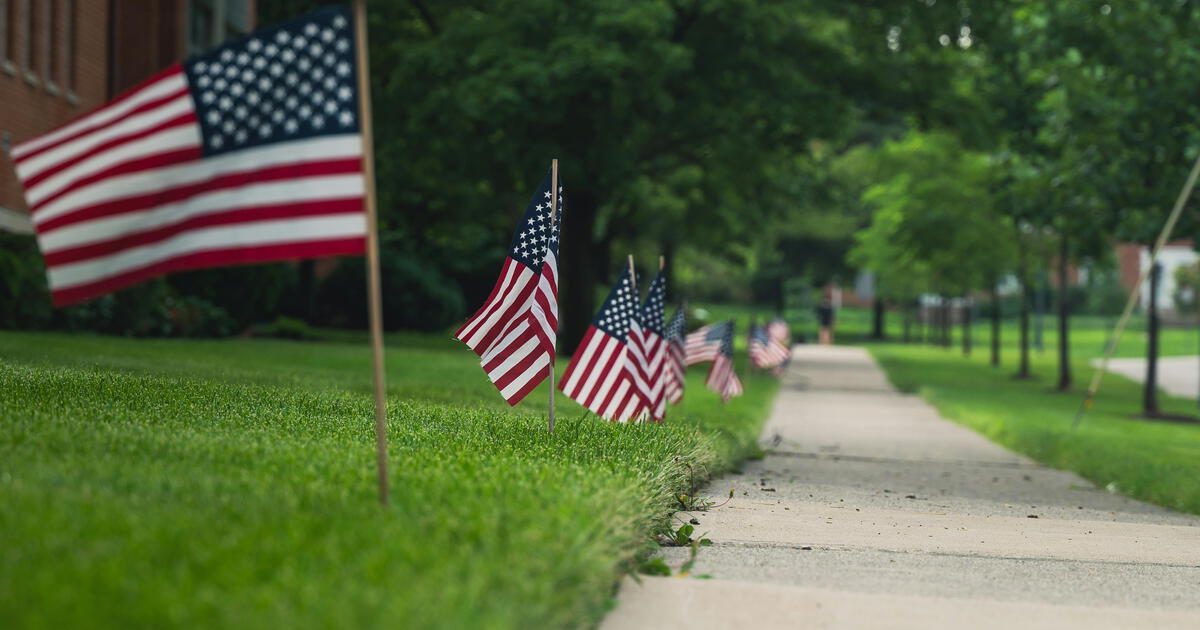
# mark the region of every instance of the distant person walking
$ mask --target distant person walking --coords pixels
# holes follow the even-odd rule
[[[819,326],[819,343],[822,345],[831,345],[833,342],[833,331],[835,323],[835,312],[832,297],[827,290],[816,309]]]

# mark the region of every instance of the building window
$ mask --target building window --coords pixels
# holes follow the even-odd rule
[[[14,21],[11,14],[12,8],[10,0],[0,0],[0,69],[13,74],[14,68],[11,62],[12,56],[12,49],[13,39],[12,32]]]
[[[55,69],[56,53],[55,40],[57,39],[55,31],[56,24],[54,6],[54,0],[40,0],[41,12],[39,27],[41,38],[39,55],[40,71],[46,89],[53,93],[58,93],[58,88],[54,81],[56,68]]]
[[[188,0],[188,54],[198,54],[229,40],[244,35],[249,32],[251,24],[250,0]]]
[[[33,72],[32,20],[33,20],[31,0],[20,0],[20,9],[18,13],[19,25],[19,37],[20,57],[19,62],[27,80],[36,83],[36,78]]]
[[[61,42],[60,50],[61,64],[60,79],[64,90],[70,99],[74,99],[75,81],[75,49],[76,35],[75,0],[63,0]]]

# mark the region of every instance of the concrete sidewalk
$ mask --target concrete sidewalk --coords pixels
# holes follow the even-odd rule
[[[1187,398],[1197,398],[1200,394],[1200,356],[1172,356],[1170,357],[1160,357],[1158,361],[1158,386],[1170,395]],[[1146,368],[1146,358],[1112,358],[1108,366],[1108,372],[1120,374],[1140,383],[1145,382]],[[1101,362],[1100,358],[1091,361],[1092,367],[1098,367]]]
[[[709,490],[716,497],[736,488],[734,501],[709,513],[679,514],[685,520],[694,516],[715,545],[701,550],[694,574],[710,574],[713,579],[647,578],[623,583],[616,608],[603,622],[603,629],[728,628],[1200,628],[1200,519],[1106,493],[1072,473],[1045,468],[945,419],[919,398],[896,393],[864,349],[804,347],[798,349],[762,438],[768,454],[762,461],[748,462],[742,472],[714,480]],[[664,555],[671,566],[683,564],[687,550],[669,548]]]

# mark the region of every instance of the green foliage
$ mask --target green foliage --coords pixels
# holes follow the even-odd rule
[[[49,293],[45,278],[45,269],[34,238],[0,231],[0,328],[14,328],[41,329],[49,326],[53,317]]]
[[[1200,296],[1200,265],[1193,264],[1177,267],[1174,273],[1175,289],[1172,296],[1177,312],[1191,314],[1197,313],[1197,303]]]
[[[387,357],[392,505],[383,510],[376,503],[370,362],[367,344],[299,343],[264,340],[183,341],[0,332],[0,502],[0,616],[10,626],[26,628],[92,627],[357,628],[572,628],[595,623],[608,607],[614,584],[633,563],[696,470],[723,471],[753,447],[775,389],[774,378],[746,377],[747,394],[726,405],[703,387],[703,369],[689,372],[687,396],[662,425],[624,426],[583,418],[579,406],[559,396],[559,427],[546,433],[544,384],[516,409],[508,408],[481,372],[475,355],[445,336],[391,335]]]
[[[442,330],[460,319],[464,309],[461,292],[455,283],[413,253],[385,246],[380,253],[384,324],[387,330],[405,329],[427,331]],[[341,327],[365,328],[367,324],[367,292],[365,258],[348,258],[342,260],[329,276],[323,280],[317,290],[317,309],[316,320],[317,324]]]
[[[235,323],[235,327],[241,330],[254,324],[272,320],[282,308],[284,299],[296,292],[298,283],[297,265],[293,263],[277,263],[279,264],[251,265],[199,270],[173,274],[165,279],[178,295],[192,296],[208,302],[224,310]]]
[[[995,279],[1008,268],[1012,255],[1012,233],[1003,227],[1004,221],[990,208],[991,163],[986,156],[966,151],[955,136],[943,133],[910,133],[900,140],[886,143],[863,168],[870,168],[877,181],[862,193],[863,202],[876,209],[870,226],[856,234],[856,244],[849,259],[877,274],[881,294],[894,299],[909,299],[925,291],[960,295]]]
[[[320,333],[301,320],[281,316],[269,324],[260,325],[253,328],[252,332],[255,337],[265,337],[303,341],[313,341],[323,338]]]

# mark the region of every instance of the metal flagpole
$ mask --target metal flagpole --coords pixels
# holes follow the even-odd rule
[[[1123,312],[1106,348],[1102,362],[1093,374],[1089,387],[1072,423],[1072,430],[1078,426],[1087,410],[1094,404],[1094,398],[1104,373],[1136,303],[1142,285],[1157,262],[1159,254],[1165,245],[1200,175],[1200,157],[1197,157],[1167,221],[1159,235],[1152,250],[1149,263],[1142,271],[1128,298]]]
[[[555,421],[555,358],[557,334],[556,334],[554,347],[552,351],[548,368],[549,393],[548,410],[548,432],[553,433]],[[550,221],[551,229],[555,230],[555,226],[558,198],[558,161],[555,157],[552,161],[551,176],[551,210]]]
[[[373,146],[372,120],[367,39],[367,25],[365,0],[356,0],[354,6],[359,98],[363,156],[363,173],[366,186],[367,255],[370,333],[373,353],[375,420],[379,501],[386,506],[389,501],[389,479],[387,469],[387,407],[385,391],[379,250]]]

